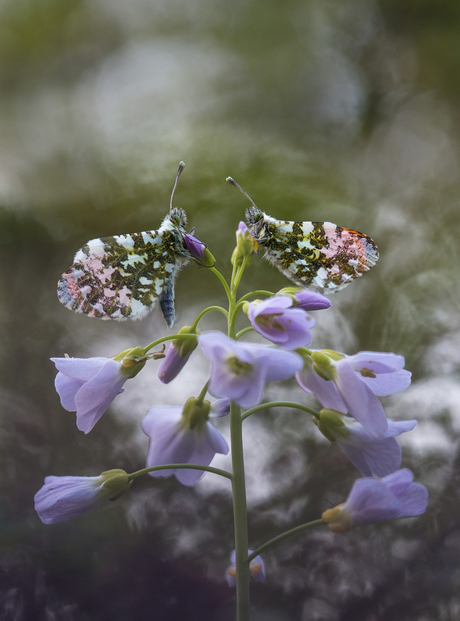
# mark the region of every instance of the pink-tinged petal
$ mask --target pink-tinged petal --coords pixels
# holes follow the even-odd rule
[[[60,399],[62,407],[69,412],[74,412],[78,409],[75,403],[75,395],[84,383],[84,381],[68,377],[59,371],[55,379],[55,387]]]
[[[82,358],[65,358],[51,358],[51,360],[55,365],[57,370],[61,372],[65,375],[84,382],[88,381],[98,373],[98,372],[110,359],[102,357],[96,357],[84,359]]]
[[[371,435],[377,436],[385,432],[388,426],[387,419],[382,406],[380,402],[377,398],[364,382],[362,382],[346,359],[341,359],[335,366],[337,372],[334,381],[338,392],[346,405],[350,414],[360,422]]]

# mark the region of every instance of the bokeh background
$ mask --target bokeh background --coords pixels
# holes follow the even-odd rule
[[[128,347],[147,343],[168,331],[158,310],[140,323],[103,322],[71,313],[57,302],[55,284],[78,248],[90,238],[157,228],[166,211],[179,159],[187,163],[175,199],[216,257],[221,271],[228,276],[235,229],[248,202],[223,180],[230,174],[251,194],[258,206],[277,218],[328,221],[369,233],[380,246],[381,261],[369,274],[333,298],[333,309],[318,314],[313,347],[330,347],[351,353],[364,349],[394,351],[405,356],[414,381],[409,390],[383,401],[388,415],[396,419],[418,418],[418,428],[402,438],[403,461],[430,490],[430,508],[422,518],[361,528],[341,537],[319,528],[266,553],[267,583],[252,587],[252,621],[457,621],[460,617],[460,455],[460,314],[459,291],[460,5],[457,0],[128,0],[1,0],[0,5],[0,408],[0,621],[233,620],[234,593],[223,580],[233,542],[229,485],[208,474],[194,489],[185,489],[174,479],[137,479],[131,493],[99,510],[60,524],[44,527],[33,510],[33,497],[47,475],[95,475],[114,466],[133,471],[143,466],[148,441],[138,425],[149,406],[180,403],[200,390],[209,368],[200,352],[169,387],[156,380],[156,362],[149,363],[87,437],[76,429],[74,415],[62,410],[53,386],[55,371],[49,356],[113,355]],[[359,473],[301,412],[276,410],[255,415],[245,425],[251,543],[254,547],[285,529],[318,517],[332,503],[342,502]],[[218,280],[208,271],[187,267],[177,282],[177,327],[190,322],[204,305],[225,302]],[[258,257],[244,279],[244,289],[287,286],[285,278]],[[297,399],[315,404],[291,382],[270,385],[266,397]],[[208,315],[201,328],[223,327],[220,317]],[[228,438],[228,422],[223,418],[215,424]],[[214,462],[225,468],[227,458]]]

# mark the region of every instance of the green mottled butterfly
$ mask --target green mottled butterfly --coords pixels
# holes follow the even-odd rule
[[[202,258],[205,245],[192,235],[185,232],[186,215],[184,210],[172,207],[172,201],[179,177],[185,165],[181,161],[177,174],[170,201],[170,210],[158,230],[93,239],[88,242],[76,253],[73,264],[62,276],[58,284],[58,297],[63,305],[74,311],[103,319],[125,320],[143,318],[153,307],[158,299],[164,317],[169,327],[173,326],[175,314],[174,303],[174,284],[180,267],[188,263],[190,259]]]
[[[329,222],[298,222],[277,220],[260,210],[249,196],[232,178],[228,176],[227,181],[241,191],[253,205],[245,211],[249,229],[258,246],[265,248],[265,258],[296,284],[305,287],[312,287],[320,291],[335,292],[345,287],[353,280],[372,268],[378,260],[378,248],[371,238],[359,232],[338,226]]]

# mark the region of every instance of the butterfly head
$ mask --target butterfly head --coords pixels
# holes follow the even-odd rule
[[[246,209],[246,217],[249,229],[256,242],[263,245],[266,240],[268,236],[268,232],[267,228],[268,224],[266,214],[255,206]]]
[[[187,218],[186,214],[184,210],[176,207],[171,210],[169,214],[169,218],[171,222],[175,227],[180,228],[185,228],[187,223]]]

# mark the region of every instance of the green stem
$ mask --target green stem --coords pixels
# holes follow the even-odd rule
[[[203,387],[203,388],[197,398],[197,401],[201,403],[202,403],[207,393],[208,389],[209,380],[208,380]]]
[[[216,468],[210,466],[206,466],[197,464],[187,464],[181,463],[179,464],[169,464],[156,466],[145,468],[135,472],[128,475],[129,480],[132,480],[138,477],[150,472],[168,469],[188,469],[205,471],[222,476],[231,480],[233,479],[233,475],[226,471]]]
[[[233,294],[236,295],[237,290],[241,281],[241,279],[247,265],[249,258],[249,256],[244,256],[243,261],[236,273],[236,275],[234,271],[235,278],[232,278],[232,285],[231,289]]]
[[[323,519],[320,519],[304,524],[289,530],[273,538],[258,548],[252,553],[248,556],[246,560],[248,564],[258,555],[259,555],[267,549],[272,546],[290,537],[298,534],[304,531],[317,526],[325,525],[327,523],[322,520]]]
[[[319,419],[321,414],[315,410],[304,405],[293,402],[283,401],[273,401],[261,404],[245,411],[241,418],[244,420],[254,413],[268,408],[277,407],[285,407],[297,409],[304,411]]]
[[[178,338],[192,338],[196,339],[196,334],[189,334],[183,333],[185,334],[180,334],[168,335],[164,337],[158,339],[154,341],[148,345],[144,348],[144,352],[148,352],[151,349],[164,342]]]
[[[274,293],[266,290],[257,290],[248,293],[242,296],[238,301],[238,303],[243,302],[247,300],[251,297],[259,295],[262,295],[270,297],[275,295]]]
[[[212,267],[208,269],[212,272],[218,277],[226,292],[228,298],[230,299],[231,295],[231,292],[227,282],[224,277],[216,268]]]
[[[213,311],[217,311],[222,313],[226,317],[228,317],[228,311],[222,307],[218,306],[211,306],[204,309],[204,310],[200,312],[191,326],[192,330],[196,330],[196,328],[199,322],[206,313]]]
[[[247,327],[238,332],[235,337],[237,341],[238,340],[243,336],[243,335],[252,331],[254,331],[254,327],[253,329],[250,325],[249,327]]]
[[[249,566],[247,562],[248,554],[248,541],[247,512],[244,465],[241,409],[236,403],[231,402],[230,415],[230,423],[232,455],[233,477],[232,485],[233,497],[234,528],[235,546],[236,587],[237,591],[237,621],[249,621]]]

